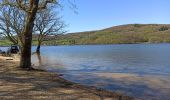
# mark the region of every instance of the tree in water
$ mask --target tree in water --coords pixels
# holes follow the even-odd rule
[[[38,39],[37,37],[38,42],[36,52],[39,53],[40,53],[40,48],[45,39],[47,39],[48,36],[50,38],[48,39],[54,38],[56,34],[62,34],[66,32],[64,29],[66,25],[64,23],[61,19],[61,17],[57,16],[57,14],[53,12],[51,7],[49,8],[44,11],[37,14],[37,17],[35,21],[35,32],[36,34],[34,35],[38,35]],[[52,38],[51,36],[52,34]]]

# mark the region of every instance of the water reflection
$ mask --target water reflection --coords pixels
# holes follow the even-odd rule
[[[44,54],[38,53],[33,53],[32,56],[32,64],[33,64],[35,68],[43,69],[51,71],[57,71],[55,70],[57,67],[57,70],[61,69],[64,70],[62,69],[67,70],[63,67],[65,66],[62,64],[63,63],[58,60],[57,61],[57,57],[50,57],[50,58],[47,56],[42,55]]]
[[[43,59],[40,53],[38,53],[34,52],[33,54],[32,52],[32,65],[36,68],[40,69],[44,69],[44,68],[45,62],[44,64],[45,60],[44,57]]]
[[[65,74],[63,77],[69,80],[80,83],[86,85],[92,86],[96,86],[99,88],[101,88],[109,90],[118,92],[123,93],[127,95],[133,96],[140,99],[151,100],[170,100],[170,96],[169,98],[170,92],[170,77],[166,76],[154,75],[142,75],[126,73],[99,73],[101,72],[95,73],[85,73],[77,72],[75,73],[69,74]]]
[[[36,53],[39,63],[39,66],[42,66],[43,64],[42,60],[41,55],[40,53]]]
[[[81,46],[60,46],[42,47],[42,52],[41,56],[37,55],[33,57],[33,62],[44,67],[45,69],[63,74],[63,77],[71,81],[77,82],[82,84],[95,86],[106,89],[114,91],[122,92],[128,95],[136,97],[147,100],[170,100],[170,84],[170,55],[169,50],[170,52],[170,44],[137,44],[133,45],[91,45],[85,46],[87,45]],[[41,61],[36,61],[37,57],[39,59],[40,56]]]

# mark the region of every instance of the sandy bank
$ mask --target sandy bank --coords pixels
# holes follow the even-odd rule
[[[0,100],[134,100],[133,98],[120,94],[107,91],[103,90],[97,89],[94,87],[88,87],[84,86],[74,83],[68,81],[53,73],[42,71],[25,71],[21,69],[18,67],[19,61],[18,59],[16,60],[10,57],[4,57],[0,56]]]

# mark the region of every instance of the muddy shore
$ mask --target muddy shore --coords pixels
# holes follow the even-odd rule
[[[0,100],[134,100],[134,98],[117,93],[95,88],[96,87],[91,87],[85,86],[75,83],[65,80],[55,73],[53,73],[45,71],[30,71],[22,70],[22,69],[18,67],[19,63],[19,59],[15,59],[10,57],[4,57],[0,56]]]

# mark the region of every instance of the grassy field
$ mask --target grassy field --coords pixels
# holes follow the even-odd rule
[[[68,45],[91,44],[122,44],[141,43],[170,43],[170,25],[160,24],[131,24],[127,25],[124,25],[111,27],[106,29],[96,31],[82,32],[76,33],[62,34],[51,37],[47,37],[44,42],[43,44],[46,45]],[[3,41],[1,40],[2,44],[1,42],[0,45],[6,45],[10,43],[7,40]],[[37,43],[36,38],[33,39],[33,44],[36,45]]]
[[[11,43],[13,42],[11,42],[8,40],[0,40],[0,46],[5,46],[13,44]]]

